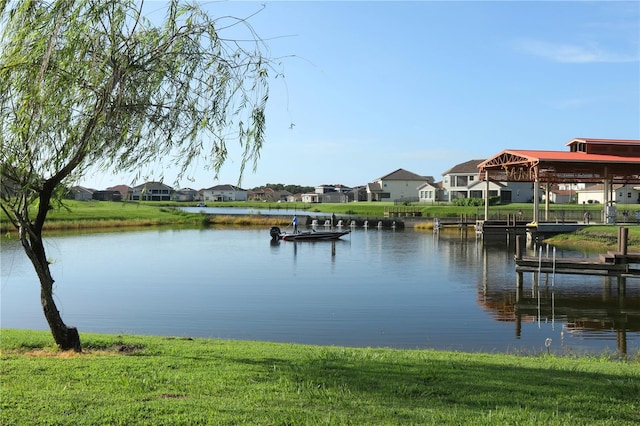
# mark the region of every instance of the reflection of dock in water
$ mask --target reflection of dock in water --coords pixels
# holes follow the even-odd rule
[[[635,333],[640,332],[640,298],[626,296],[619,294],[607,294],[606,290],[611,290],[610,277],[603,277],[605,293],[601,294],[586,294],[577,298],[573,295],[565,295],[560,291],[552,290],[546,285],[541,289],[534,291],[527,295],[520,293],[515,308],[516,335],[520,337],[522,330],[522,323],[529,322],[532,317],[544,322],[553,322],[559,319],[564,320],[563,332],[576,336],[586,337],[595,333],[608,333],[615,332],[617,350],[622,354],[627,354],[627,332]]]
[[[524,236],[516,236],[515,241],[516,256],[504,261],[515,263],[517,274],[516,288],[510,287],[492,288],[489,258],[491,250],[483,243],[483,280],[478,292],[478,303],[488,309],[495,321],[514,322],[516,336],[520,339],[524,324],[533,322],[555,324],[556,320],[562,323],[561,335],[587,338],[591,335],[603,334],[615,339],[618,352],[626,355],[628,333],[640,333],[640,296],[634,283],[639,283],[640,275],[637,271],[640,266],[640,253],[629,253],[626,249],[626,231],[620,231],[618,250],[593,258],[560,258],[550,257],[548,249],[546,256],[526,257],[522,255]],[[568,278],[557,283],[554,273],[584,275],[584,279]],[[531,277],[524,286],[525,272],[531,272]],[[627,281],[634,284],[634,288],[627,293]],[[591,274],[595,279],[586,279]]]

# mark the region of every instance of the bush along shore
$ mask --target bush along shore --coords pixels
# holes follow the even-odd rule
[[[640,364],[637,358],[622,360],[605,356],[555,357],[544,350],[528,356],[419,350],[331,347],[276,343],[95,334],[83,333],[84,353],[64,353],[55,349],[49,332],[2,329],[0,334],[1,364],[1,400],[0,423],[4,425],[144,425],[155,424],[192,425],[196,424],[331,425],[459,424],[480,425],[508,424],[533,425],[631,425],[640,423]]]

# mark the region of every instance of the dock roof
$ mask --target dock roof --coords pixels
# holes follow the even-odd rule
[[[540,182],[602,182],[606,180],[613,182],[640,183],[640,155],[633,154],[636,147],[640,148],[640,140],[573,139],[567,145],[578,143],[605,145],[611,147],[623,145],[627,147],[621,155],[615,155],[616,149],[612,148],[607,154],[578,151],[555,151],[507,149],[488,159],[478,165],[481,180],[487,171],[491,180],[506,181],[533,181],[537,178]]]

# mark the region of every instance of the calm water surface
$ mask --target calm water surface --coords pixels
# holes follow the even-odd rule
[[[535,287],[532,274],[525,274],[524,290],[517,300],[512,246],[501,240],[491,244],[459,230],[448,233],[357,229],[338,242],[270,242],[268,230],[208,229],[204,230],[161,230],[73,235],[48,238],[47,248],[56,281],[57,304],[66,323],[84,332],[98,332],[224,338],[332,345],[408,348],[427,348],[499,352],[515,351],[538,352],[545,350],[545,339],[552,338],[551,352],[637,351],[640,346],[640,280],[627,279],[626,294],[619,297],[615,280],[610,284],[602,277],[561,275],[543,276],[540,285]],[[2,240],[1,327],[47,329],[39,301],[39,283],[17,240]]]

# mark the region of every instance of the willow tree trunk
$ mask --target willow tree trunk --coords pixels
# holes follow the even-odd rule
[[[41,303],[45,317],[47,321],[55,341],[59,348],[63,350],[73,350],[77,352],[81,352],[81,346],[79,334],[76,328],[67,326],[63,321],[54,301],[53,294],[53,288],[54,280],[51,275],[48,261],[47,261],[41,233],[32,228],[28,231],[23,227],[20,228],[20,240],[27,255],[30,259],[35,269],[40,282],[41,290]]]

